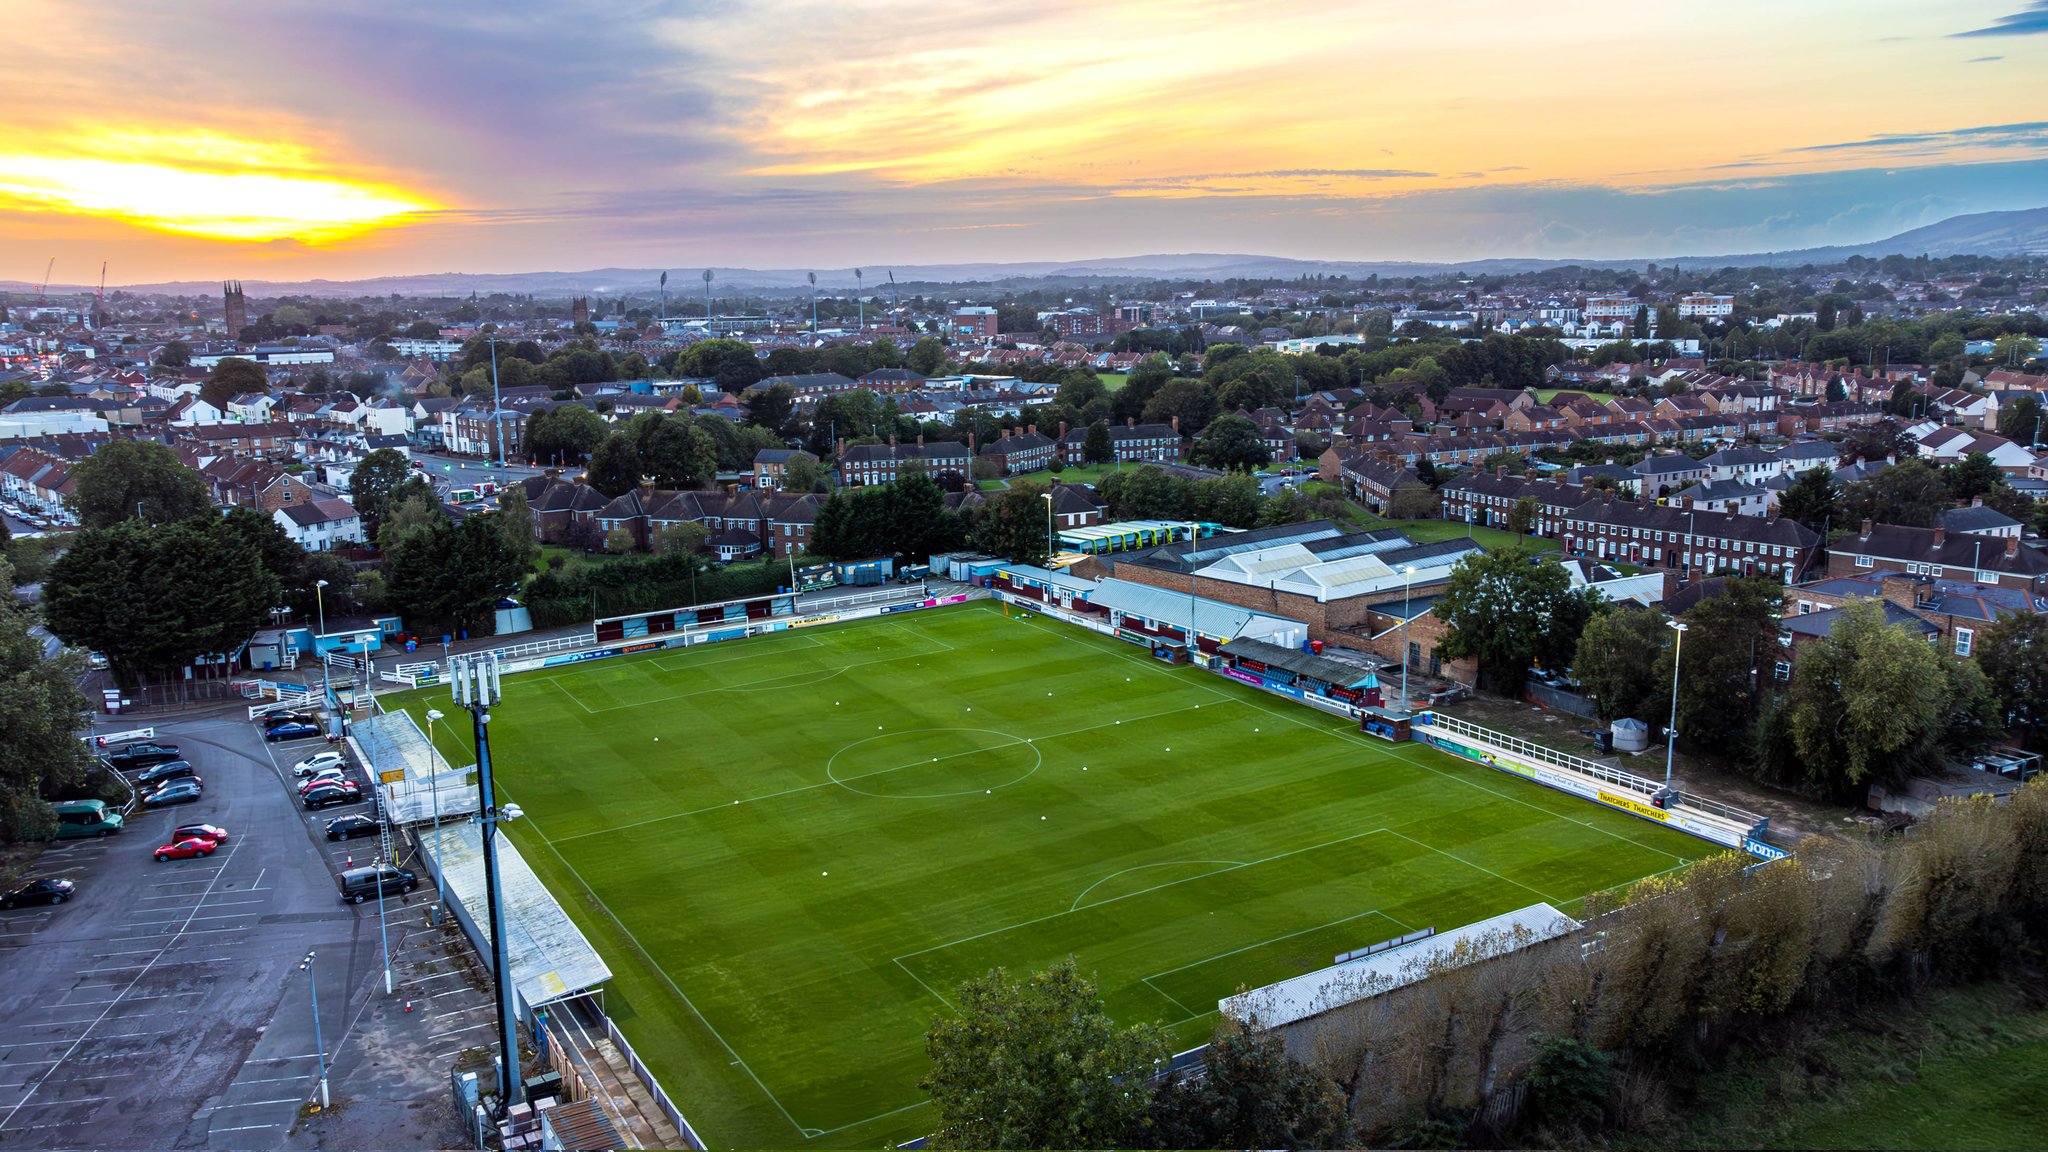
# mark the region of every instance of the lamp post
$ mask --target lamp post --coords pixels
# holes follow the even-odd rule
[[[1678,633],[1674,645],[1674,666],[1671,711],[1666,731],[1667,743],[1667,766],[1664,784],[1664,791],[1667,798],[1670,793],[1675,759],[1676,715],[1678,704],[1678,688],[1683,636],[1690,626],[1681,621],[1674,620],[1667,623]]]
[[[324,1111],[330,1104],[328,1075],[324,1051],[318,1007],[316,971],[314,967],[316,952],[309,950],[299,968],[308,973],[311,992],[311,1002],[316,1041],[315,1045],[319,1068],[318,1091],[319,1105]]]
[[[1191,521],[1188,526],[1189,530],[1188,568],[1189,586],[1189,618],[1186,639],[1190,661],[1195,663],[1199,654],[1199,647],[1195,629],[1195,622],[1197,599],[1194,580],[1195,576],[1194,553],[1199,534],[1198,522]]]
[[[433,831],[436,866],[437,902],[435,913],[435,924],[439,924],[441,916],[445,914],[445,869],[440,828],[438,797],[438,780],[439,772],[435,760],[438,754],[433,741],[433,724],[445,716],[438,710],[429,709],[427,713],[429,746],[429,767],[433,772],[431,779],[430,790],[433,813]]]
[[[450,679],[454,704],[471,711],[478,762],[481,835],[501,1050],[499,1096],[501,1110],[511,1106],[519,1082],[517,1040],[509,966],[509,950],[498,878],[497,839],[500,824],[520,818],[523,814],[516,804],[497,805],[488,736],[489,708],[501,699],[500,664],[494,652],[451,658]]]
[[[391,965],[385,907],[386,868],[387,864],[384,853],[380,851],[378,863],[377,894],[380,940],[384,961],[384,980],[387,996],[395,990]]]
[[[326,579],[316,580],[316,604],[318,612],[318,628],[315,638],[315,647],[322,661],[323,669],[323,702],[331,702],[331,669],[326,651],[321,643],[321,638],[324,634],[324,589],[329,583]]]
[[[1055,552],[1055,547],[1053,509],[1053,494],[1049,491],[1041,494],[1046,504],[1046,510],[1048,562],[1050,561]]]
[[[1411,564],[1403,567],[1404,585],[1404,604],[1401,659],[1402,671],[1400,712],[1405,716],[1409,711],[1408,674],[1410,661],[1409,648],[1409,625],[1411,617],[1410,602],[1410,591],[1415,567]]]

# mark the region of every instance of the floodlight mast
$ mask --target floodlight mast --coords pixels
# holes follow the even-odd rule
[[[489,708],[501,700],[501,662],[497,652],[450,657],[449,676],[454,704],[471,712],[479,775],[480,823],[501,1052],[499,1071],[500,1110],[514,1105],[521,1081],[518,1072],[518,1045],[512,983],[509,977],[509,952],[499,880],[496,842],[499,824],[524,815],[515,805],[497,805],[493,769],[488,737]]]

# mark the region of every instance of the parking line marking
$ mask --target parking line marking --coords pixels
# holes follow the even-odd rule
[[[262,1124],[221,1128],[209,1128],[209,1133],[220,1133],[264,1129],[273,1129],[281,1126],[276,1123]]]
[[[494,1021],[486,1021],[441,1033],[431,1034],[428,1038],[429,1040],[443,1038],[476,1029],[494,1027]]]
[[[216,1111],[234,1108],[243,1108],[285,1103],[291,1103],[295,1104],[301,1102],[298,1098],[284,1098],[259,1101],[222,1105],[216,1107]]]

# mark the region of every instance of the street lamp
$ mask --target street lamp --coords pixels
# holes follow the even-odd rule
[[[1673,620],[1667,624],[1678,633],[1674,645],[1674,663],[1672,697],[1670,719],[1666,729],[1667,745],[1667,766],[1664,787],[1664,792],[1667,799],[1671,791],[1675,757],[1676,715],[1678,704],[1678,688],[1683,636],[1690,626],[1681,621]]]
[[[1199,523],[1191,521],[1188,526],[1189,530],[1188,567],[1189,591],[1189,619],[1186,640],[1190,661],[1198,663],[1199,648],[1195,630],[1197,599],[1195,585],[1195,563],[1194,556],[1199,534]]]
[[[314,640],[316,651],[322,660],[323,670],[323,702],[332,704],[331,679],[331,667],[328,660],[328,654],[321,642],[324,631],[324,589],[329,583],[326,579],[316,580],[316,604],[318,611],[318,628]]]
[[[1048,563],[1055,552],[1053,494],[1048,491],[1041,494],[1042,498],[1046,503],[1047,515],[1047,535]]]
[[[319,1106],[324,1110],[330,1105],[328,1074],[324,1053],[324,1043],[322,1039],[317,996],[317,976],[314,964],[316,952],[309,949],[299,968],[308,973],[311,992],[311,1002],[316,1038],[315,1044],[319,1070],[318,1089]]]
[[[434,761],[437,753],[433,740],[433,727],[435,722],[445,717],[439,710],[430,709],[425,713],[428,723],[430,784],[433,812],[433,831],[436,863],[437,901],[435,921],[438,926],[441,916],[445,914],[445,867],[440,830],[438,796],[438,769]]]
[[[1409,646],[1409,625],[1412,614],[1410,610],[1410,592],[1415,566],[1411,564],[1403,567],[1404,585],[1404,603],[1401,659],[1402,663],[1402,678],[1400,711],[1405,716],[1409,711],[1408,674],[1410,661]]]
[[[518,1052],[504,911],[500,897],[496,842],[500,824],[524,815],[516,804],[497,805],[488,736],[489,708],[501,700],[501,666],[496,652],[457,656],[448,662],[454,704],[471,711],[479,777],[480,809],[476,819],[481,827],[481,835],[501,1050],[499,1096],[501,1110],[512,1106],[518,1079]]]

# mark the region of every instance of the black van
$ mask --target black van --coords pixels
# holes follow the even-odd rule
[[[410,893],[417,887],[418,879],[414,872],[387,863],[344,870],[340,875],[340,898],[345,902],[360,904],[377,895],[380,885],[387,896],[392,892]]]

